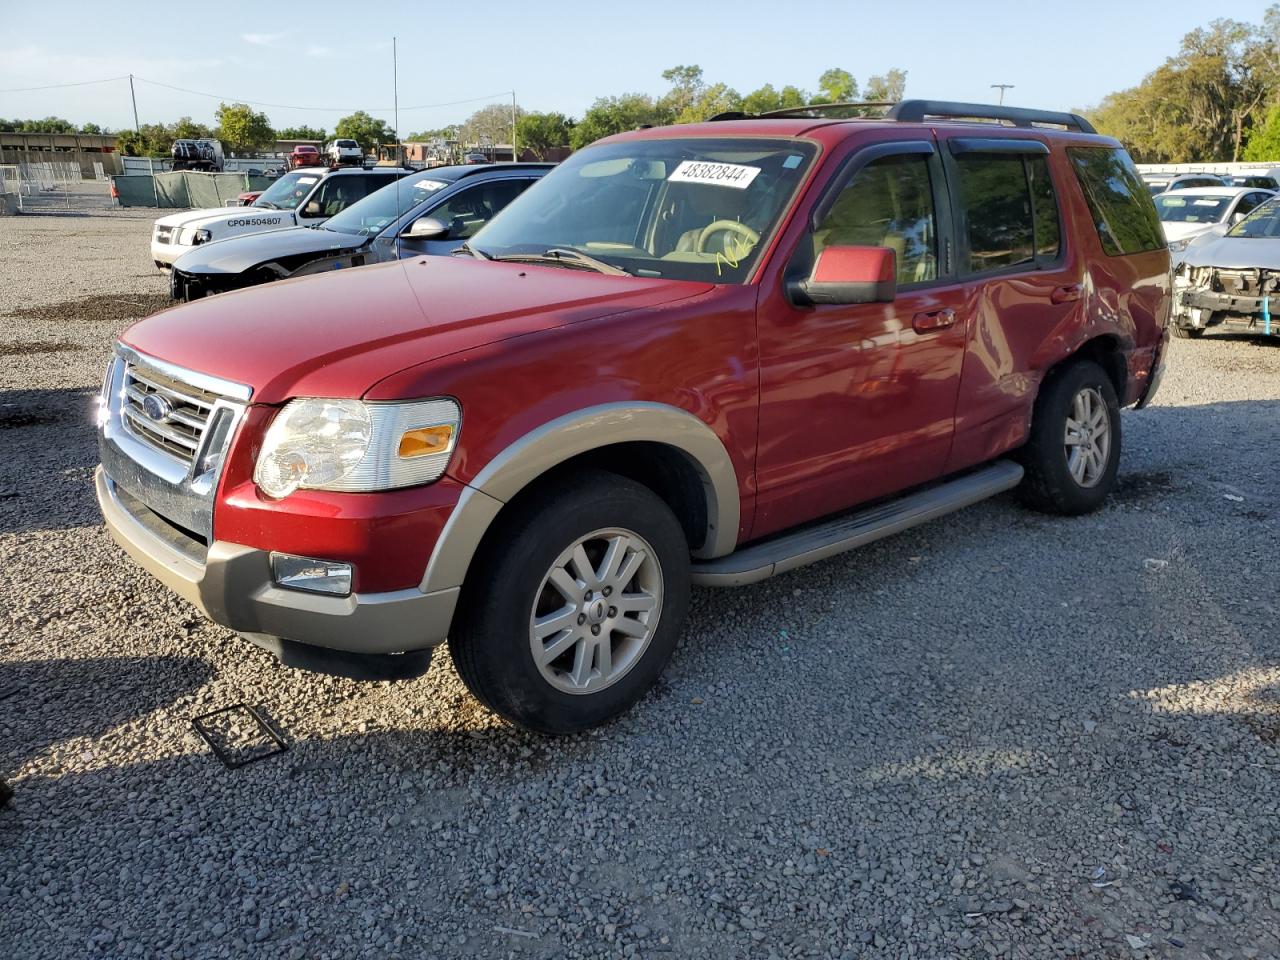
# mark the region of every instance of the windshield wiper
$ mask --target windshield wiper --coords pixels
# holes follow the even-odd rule
[[[264,208],[277,210],[281,207],[272,202],[259,199],[252,205]]]
[[[603,274],[615,276],[631,276],[626,270],[600,260],[573,248],[553,247],[540,254],[534,253],[513,254],[490,257],[496,261],[517,262],[544,263],[586,268]]]
[[[466,240],[457,248],[451,252],[451,256],[465,255],[469,255],[478,259],[491,260],[495,258],[491,255],[473,247]]]

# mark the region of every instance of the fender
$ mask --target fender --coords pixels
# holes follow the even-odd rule
[[[684,452],[702,479],[707,500],[707,537],[697,556],[709,559],[731,553],[736,544],[741,510],[737,477],[723,443],[705,423],[680,408],[652,402],[619,402],[590,407],[552,420],[522,436],[493,458],[468,485],[440,535],[420,587],[426,593],[461,587],[474,553],[500,509],[526,487],[549,470],[579,454],[615,444],[642,441],[661,443]]]

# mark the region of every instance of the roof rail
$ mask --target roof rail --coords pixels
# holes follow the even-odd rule
[[[720,121],[769,118],[853,119],[857,118],[882,119],[904,122],[924,122],[929,119],[973,120],[1006,122],[1018,127],[1053,126],[1089,134],[1098,132],[1087,119],[1072,113],[957,102],[925,100],[905,100],[900,102],[886,101],[851,102],[812,104],[769,111],[759,114],[748,114],[741,111],[727,111],[711,117],[709,121]],[[883,110],[882,116],[866,115],[865,110]]]
[[[888,111],[887,118],[902,122],[922,122],[929,118],[986,120],[1005,121],[1019,127],[1032,127],[1038,125],[1056,126],[1089,134],[1095,134],[1096,130],[1088,120],[1076,114],[1066,112],[1046,111],[1023,108],[956,102],[924,100],[905,100],[896,104]]]

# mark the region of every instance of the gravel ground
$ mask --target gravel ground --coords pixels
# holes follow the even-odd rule
[[[1107,508],[1083,520],[1046,519],[1002,498],[856,553],[738,592],[697,592],[685,639],[659,688],[628,716],[593,734],[553,742],[509,729],[471,700],[442,651],[428,676],[400,684],[363,684],[294,672],[199,615],[125,560],[101,528],[89,483],[96,456],[87,414],[114,332],[163,303],[164,284],[145,253],[150,210],[110,215],[0,219],[0,562],[0,772],[17,788],[12,807],[0,813],[0,955],[12,957],[546,957],[1280,957],[1280,652],[1273,570],[1280,554],[1280,499],[1275,484],[1280,426],[1280,346],[1226,336],[1173,344],[1172,367],[1156,407],[1126,415],[1121,487]],[[240,702],[259,708],[289,741],[289,751],[231,772],[191,732],[191,716]]]

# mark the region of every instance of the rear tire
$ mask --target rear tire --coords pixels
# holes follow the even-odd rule
[[[448,641],[456,669],[469,690],[485,705],[519,727],[547,734],[568,734],[599,725],[634,705],[656,681],[674,650],[687,612],[690,588],[689,549],[681,525],[666,504],[645,486],[608,472],[588,471],[567,479],[553,479],[515,505],[470,565],[460,608]]]
[[[1018,458],[1027,472],[1017,491],[1022,501],[1035,510],[1063,515],[1079,515],[1099,509],[1114,486],[1121,452],[1121,425],[1115,389],[1102,367],[1092,361],[1080,360],[1047,378],[1036,401],[1030,435]]]
[[[1172,330],[1174,337],[1181,339],[1199,339],[1205,332],[1203,328],[1191,327],[1184,327],[1173,323]]]

